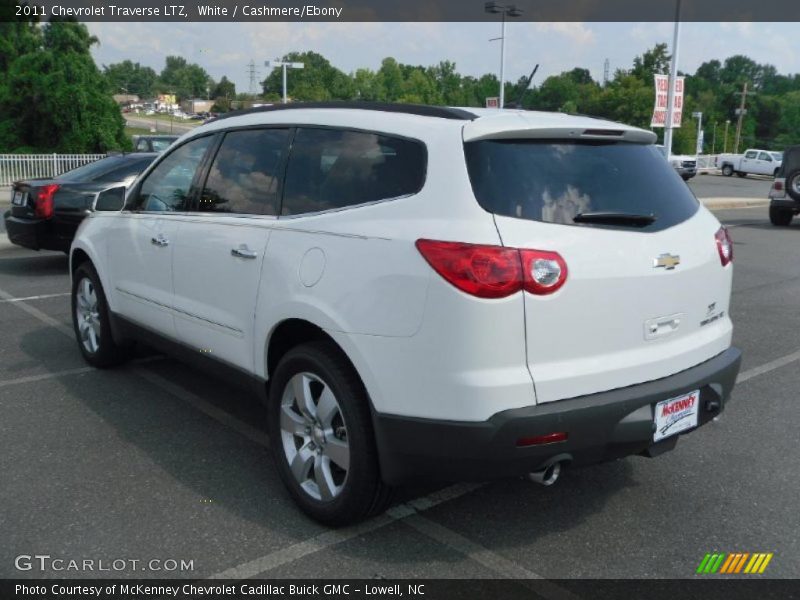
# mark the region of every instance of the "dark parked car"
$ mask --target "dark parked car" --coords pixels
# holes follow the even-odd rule
[[[791,146],[784,151],[782,164],[775,178],[769,194],[770,203],[769,208],[769,216],[772,224],[778,226],[789,226],[794,216],[800,214],[800,146]]]
[[[142,135],[138,136],[134,136],[134,152],[153,152],[160,153],[167,149],[180,136],[174,135]]]
[[[19,181],[13,184],[11,210],[6,212],[4,218],[9,240],[15,244],[37,250],[42,249],[68,251],[78,226],[88,213],[92,211],[96,194],[105,189],[122,185],[127,186],[157,157],[158,153],[132,153],[111,156],[80,167],[51,179],[35,179]]]

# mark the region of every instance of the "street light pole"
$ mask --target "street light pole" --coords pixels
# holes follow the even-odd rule
[[[725,121],[724,142],[724,144],[723,153],[727,153],[728,130],[730,124],[730,120],[729,119]]]
[[[304,63],[298,62],[286,62],[277,60],[271,61],[268,60],[264,63],[266,67],[272,68],[277,67],[282,67],[282,100],[283,104],[288,103],[287,88],[287,68],[300,69],[304,69]]]
[[[501,36],[498,38],[492,38],[490,41],[500,40],[501,44],[499,104],[500,109],[504,108],[505,90],[504,92],[505,76],[504,70],[505,58],[506,18],[506,16],[514,18],[522,16],[523,12],[514,5],[503,5],[493,1],[485,2],[485,12],[492,14],[501,14]]]
[[[698,111],[699,112],[693,112],[692,116],[698,119],[697,139],[696,144],[696,155],[702,154],[703,141],[702,136],[702,121],[703,113]]]
[[[673,42],[673,50],[668,81],[669,88],[668,93],[668,102],[665,129],[664,146],[667,157],[671,156],[672,152],[673,130],[673,121],[675,93],[675,84],[677,76],[677,70],[679,50],[680,26],[680,10],[681,0],[676,0],[676,11]]]

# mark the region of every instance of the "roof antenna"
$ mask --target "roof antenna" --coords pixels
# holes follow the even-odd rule
[[[532,81],[540,65],[537,63],[531,73],[529,77],[527,78],[526,83],[519,97],[516,101],[509,104],[506,104],[506,108],[515,108],[522,109],[523,107],[522,102],[526,93],[530,87]]]

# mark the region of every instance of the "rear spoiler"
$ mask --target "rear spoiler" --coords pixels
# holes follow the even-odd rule
[[[464,141],[474,141],[492,139],[543,139],[573,141],[582,140],[596,140],[619,141],[640,144],[653,144],[657,139],[656,134],[650,131],[634,129],[566,128],[551,128],[520,129],[483,132],[479,135],[464,136]]]
[[[557,113],[515,113],[510,112],[482,118],[466,123],[463,128],[463,138],[465,142],[494,139],[543,139],[573,141],[584,140],[595,140],[620,141],[639,144],[652,144],[658,139],[654,132],[608,121],[585,117],[578,117]]]

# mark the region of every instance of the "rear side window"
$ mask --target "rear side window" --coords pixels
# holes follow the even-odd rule
[[[282,160],[288,137],[288,129],[261,129],[236,131],[227,133],[212,164],[200,199],[199,210],[207,212],[242,214],[276,215],[278,182],[281,172]]]
[[[466,162],[475,196],[484,209],[494,214],[549,223],[574,224],[573,218],[580,213],[607,212],[652,215],[656,219],[640,231],[658,231],[682,222],[695,214],[699,205],[688,187],[675,172],[656,147],[619,142],[572,142],[528,140],[484,140],[465,143]]]
[[[369,133],[328,129],[300,128],[296,133],[292,146],[285,182],[281,215],[294,215],[340,208],[413,194],[419,191],[424,183],[426,168],[426,151],[422,142]]]

